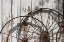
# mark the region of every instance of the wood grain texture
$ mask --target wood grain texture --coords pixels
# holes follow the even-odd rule
[[[55,10],[58,10],[59,12],[62,13],[62,0],[59,0],[59,1],[58,0],[12,0],[12,5],[11,5],[11,0],[3,0],[3,2],[2,2],[3,4],[2,4],[3,10],[2,10],[2,16],[4,17],[2,18],[2,24],[4,25],[8,21],[11,20],[13,18],[18,16],[20,16],[20,15],[23,16],[25,15],[31,11],[39,9],[39,8],[50,8],[50,9],[55,9]],[[11,27],[13,27],[18,24],[17,23],[20,23],[20,20],[22,19],[22,17],[21,18],[16,19],[6,25],[5,28],[4,28],[3,33],[5,32],[6,34],[8,34],[8,32],[11,29]],[[47,17],[48,15],[43,13],[43,14],[41,13],[43,18],[44,18],[42,19],[44,24],[46,25],[46,20],[47,20]],[[5,37],[7,37],[7,35],[4,34],[2,34],[2,37],[4,37],[2,38],[3,41],[2,42],[7,42],[5,41],[6,38]],[[40,13],[38,15],[37,14],[35,18],[38,18],[39,20],[41,20],[41,18],[39,18],[40,17]],[[12,40],[14,39],[17,42],[16,38],[13,38],[11,36]],[[13,32],[14,35],[16,36]],[[16,33],[17,31],[15,31]],[[12,41],[10,40],[10,42]],[[12,7],[12,10],[11,7]],[[11,11],[12,11],[12,14]],[[13,25],[11,26],[11,25]],[[58,4],[59,4],[59,5]],[[30,21],[31,21],[31,20]],[[52,20],[51,20],[52,21]],[[26,32],[25,33],[26,33]],[[18,35],[18,34],[17,34]],[[5,39],[4,39],[5,38]],[[13,41],[12,42],[13,42]]]

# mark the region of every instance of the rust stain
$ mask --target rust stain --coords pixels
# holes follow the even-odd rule
[[[24,10],[24,8],[22,7],[23,12]]]
[[[40,37],[43,41],[47,41],[50,42],[50,40],[49,33],[47,31],[43,31],[40,35]],[[47,39],[48,40],[46,40],[46,39]]]
[[[28,38],[27,37],[23,37],[25,38],[22,38],[22,42],[28,42]]]
[[[28,6],[28,10],[26,11],[30,12],[30,6]]]

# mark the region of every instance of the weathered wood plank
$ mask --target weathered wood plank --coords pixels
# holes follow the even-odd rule
[[[62,13],[62,8],[61,7],[62,7],[62,0],[12,0],[12,6],[11,6],[11,0],[3,0],[3,6],[2,7],[3,7],[3,11],[2,11],[3,13],[2,13],[2,16],[3,16],[2,21],[3,23],[2,23],[4,25],[8,21],[11,19],[15,17],[20,16],[21,15],[22,16],[26,15],[27,13],[29,13],[30,11],[36,10],[40,8],[50,8],[50,9],[54,9],[57,10]],[[4,29],[3,32],[7,33],[8,34],[8,30],[11,29],[11,26],[13,26],[13,27],[18,24],[17,23],[20,23],[20,19],[22,19],[22,18],[19,18],[12,21],[12,25],[11,22],[9,24],[7,24]],[[47,13],[44,14],[44,13],[43,14],[42,13],[39,13],[38,15],[37,14],[35,18],[38,18],[39,20],[43,21],[43,23],[46,25],[46,22],[48,17]],[[3,34],[3,38],[2,39],[3,39],[3,42],[5,42],[5,39],[6,39],[5,37],[8,37],[6,35]],[[53,22],[52,17],[50,18],[50,25]],[[42,17],[43,17],[42,20],[41,19],[40,17],[41,17],[41,14],[42,14]],[[16,36],[13,32],[14,35]],[[11,39],[13,40],[14,38]],[[4,37],[5,39],[3,39]],[[30,20],[31,21],[32,19]],[[14,31],[17,32],[17,31]],[[11,12],[11,11],[13,11]],[[10,28],[8,29],[8,28]],[[53,32],[55,32],[53,31]],[[11,42],[11,40],[10,41]],[[12,8],[11,7],[12,7]],[[47,26],[48,27],[48,26]],[[53,27],[53,26],[52,26]],[[16,39],[15,39],[16,40]],[[12,41],[13,42],[13,41]],[[17,41],[16,42],[17,42]]]

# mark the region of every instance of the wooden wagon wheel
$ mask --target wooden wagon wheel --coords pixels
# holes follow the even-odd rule
[[[8,39],[11,33],[12,34],[17,29],[17,27],[21,27],[18,29],[19,31],[18,31],[19,38],[16,39],[19,39],[19,42],[20,42],[20,40],[22,41],[23,39],[26,40],[27,38],[28,42],[30,42],[30,39],[35,38],[35,37],[33,37],[33,34],[35,33],[36,34],[38,35],[38,37],[36,41],[33,42],[43,42],[43,39],[42,40],[40,39],[40,35],[43,34],[43,32],[48,32],[49,36],[49,38],[52,37],[52,41],[54,40],[53,37],[56,34],[56,32],[58,32],[58,30],[55,29],[59,29],[59,26],[58,26],[58,15],[60,20],[62,18],[62,14],[55,10],[52,9],[49,9],[49,8],[40,8],[40,9],[35,10],[33,12],[30,12],[26,16],[19,16],[19,17],[26,17],[23,19],[23,21],[21,21],[22,23],[18,23],[18,25],[9,30],[9,34],[8,34],[6,42],[8,42]],[[26,34],[26,32],[30,32],[30,31],[27,30],[26,29],[25,27],[27,27],[28,26],[29,28],[28,28],[30,30],[31,28],[35,28],[37,32],[39,32],[39,33],[36,33],[36,32],[31,32],[32,34],[29,36],[27,37],[27,35],[25,35]],[[20,39],[20,35],[23,35],[23,34],[21,34],[21,31],[24,31],[24,34],[25,36],[24,37]],[[3,28],[6,26],[7,23],[9,23],[11,20],[7,22],[2,28],[1,33],[2,33]],[[46,18],[47,17],[46,22],[45,19],[43,20],[43,18],[45,17]],[[56,32],[54,33],[53,30],[56,30]],[[18,17],[13,18],[12,20],[16,18],[18,18]],[[30,23],[29,20],[32,19]],[[29,25],[24,25],[25,23]],[[21,29],[24,27],[24,30]],[[32,31],[35,31],[35,30],[32,30]],[[48,37],[46,33],[45,34]],[[47,14],[47,16],[45,14]],[[45,15],[44,17],[43,15]],[[40,18],[39,20],[38,18]],[[50,21],[52,21],[51,23]],[[31,38],[30,36],[32,36]],[[51,41],[49,40],[49,42]],[[46,42],[45,40],[44,42]],[[35,17],[38,16],[38,17]],[[31,18],[29,19],[29,18]],[[11,30],[13,30],[11,31]],[[51,35],[51,34],[53,34]],[[57,27],[56,26],[57,26]],[[22,27],[22,28],[21,28]],[[36,28],[37,28],[37,29]],[[26,30],[26,31],[25,30]],[[44,37],[45,38],[45,37]],[[38,40],[38,41],[37,41]]]

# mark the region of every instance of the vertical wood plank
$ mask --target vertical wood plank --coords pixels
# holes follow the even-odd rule
[[[3,25],[8,21],[9,21],[9,14],[10,14],[10,0],[3,0],[3,3],[2,4],[4,5],[2,7],[3,7],[2,13],[3,12],[2,15],[3,15],[2,22],[3,22]],[[3,38],[2,39],[3,41],[2,42],[6,42],[6,37],[7,37],[7,35],[5,35],[5,34],[8,34],[8,28],[9,28],[9,24],[6,25],[3,31],[3,33],[5,33],[5,34],[3,34]],[[3,40],[3,39],[5,39]],[[4,40],[5,40],[5,41]]]

